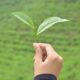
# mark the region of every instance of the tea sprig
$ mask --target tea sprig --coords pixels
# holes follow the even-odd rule
[[[43,32],[54,25],[55,24],[57,23],[69,21],[70,20],[59,18],[61,17],[52,17],[48,18],[42,22],[39,26],[40,27],[35,27],[35,26],[32,19],[27,15],[21,12],[16,12],[12,13],[15,17],[23,22],[29,27],[33,30],[35,39],[36,42],[38,40],[38,36]]]

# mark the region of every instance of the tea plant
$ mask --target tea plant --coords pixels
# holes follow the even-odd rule
[[[25,13],[19,12],[16,12],[12,13],[14,16],[23,22],[29,27],[33,30],[35,39],[36,42],[38,40],[38,36],[47,29],[51,27],[55,24],[61,22],[65,22],[70,20],[59,18],[61,17],[52,17],[48,18],[42,22],[39,26],[40,27],[36,27],[33,22],[31,18],[27,15],[23,14]]]

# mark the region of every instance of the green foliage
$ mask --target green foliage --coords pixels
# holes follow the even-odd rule
[[[58,17],[51,17],[47,19],[39,26],[39,27],[37,31],[37,35],[38,35],[47,29],[51,27],[53,26],[51,25],[53,25],[60,22],[65,22],[69,20],[65,19],[62,19]]]
[[[34,29],[34,25],[33,22],[30,17],[21,12],[14,12],[16,13],[11,13],[18,18],[20,20],[26,24],[33,29]]]
[[[47,19],[42,24],[40,24],[40,26],[38,27],[38,29],[36,29],[36,27],[34,27],[33,21],[30,19],[30,17],[25,15],[24,13],[21,12],[16,12],[12,14],[17,17],[17,18],[32,28],[33,30],[35,35],[35,38],[37,38],[37,35],[38,35],[44,31],[49,28],[52,27],[52,25],[56,24],[56,23],[59,23],[59,22],[65,22],[68,21],[67,19],[63,19],[58,17],[51,17]],[[35,40],[36,40],[36,39]]]

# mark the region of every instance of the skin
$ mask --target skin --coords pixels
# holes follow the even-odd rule
[[[63,63],[63,59],[54,49],[50,44],[40,43],[34,43],[33,45],[35,50],[34,63],[34,76],[36,76],[40,74],[52,74],[56,76],[58,79],[61,70],[62,68]]]

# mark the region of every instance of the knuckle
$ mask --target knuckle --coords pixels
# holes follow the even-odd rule
[[[52,55],[50,55],[49,58],[54,61],[56,61],[60,58],[57,56],[54,57],[53,55]]]
[[[52,50],[54,50],[53,46],[51,44],[47,44],[47,48],[48,47]]]
[[[52,46],[49,44],[47,44],[47,46]]]
[[[50,55],[49,58],[54,61],[56,61],[63,62],[63,58],[60,56],[54,56]]]
[[[59,59],[58,55],[57,57],[56,55],[54,58],[55,61],[58,61]]]
[[[63,59],[60,55],[59,60],[59,62],[63,64]]]

